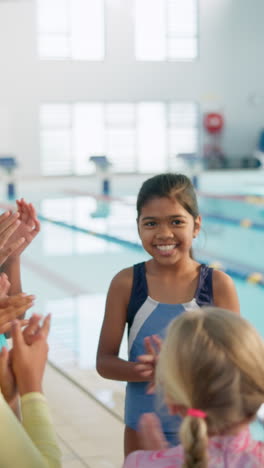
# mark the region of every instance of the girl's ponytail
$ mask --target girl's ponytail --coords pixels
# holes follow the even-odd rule
[[[183,420],[180,429],[180,438],[184,451],[184,461],[183,468],[208,468],[208,456],[207,452],[208,442],[207,427],[206,423],[204,419],[190,416],[186,416]]]
[[[218,308],[208,307],[188,311],[179,315],[170,325],[159,356],[156,372],[156,383],[164,393],[167,405],[173,414],[177,412],[185,416],[180,427],[179,434],[184,452],[184,459],[183,468],[208,468],[208,435],[214,436],[231,434],[242,425],[249,423],[255,416],[259,407],[264,400],[264,341],[251,324],[234,313]]]

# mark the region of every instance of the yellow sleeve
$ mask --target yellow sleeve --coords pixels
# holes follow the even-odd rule
[[[11,468],[17,467],[22,468],[61,468],[60,453],[56,440],[56,436],[51,419],[45,397],[39,393],[30,393],[21,397],[21,405],[23,421],[23,426],[17,419],[0,393],[0,439],[1,443],[0,458],[0,467]]]

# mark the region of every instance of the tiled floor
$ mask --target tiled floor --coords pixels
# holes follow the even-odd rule
[[[48,365],[45,373],[44,388],[45,394],[49,402],[58,436],[63,456],[63,468],[80,468],[84,467],[93,468],[121,468],[123,460],[123,425],[120,420],[108,412],[80,389],[58,372]]]

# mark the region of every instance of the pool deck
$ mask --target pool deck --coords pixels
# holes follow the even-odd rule
[[[121,468],[123,461],[123,423],[105,409],[86,393],[51,366],[47,365],[44,381],[44,391],[49,403],[62,453],[62,464],[63,468]]]

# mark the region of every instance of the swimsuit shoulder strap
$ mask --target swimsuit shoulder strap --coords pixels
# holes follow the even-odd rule
[[[131,293],[129,302],[127,310],[127,319],[128,327],[130,328],[133,322],[135,316],[137,312],[142,305],[145,301],[148,296],[148,288],[147,284],[146,275],[145,262],[141,262],[133,266],[133,281]]]
[[[200,274],[198,287],[195,296],[196,301],[199,306],[205,305],[209,305],[213,304],[213,268],[210,267],[204,264],[202,264],[200,268]]]

